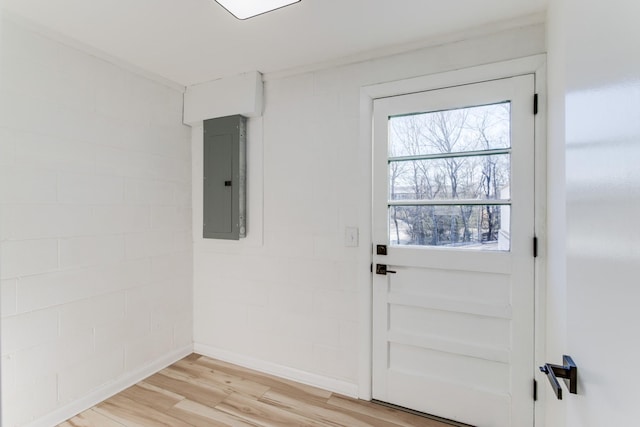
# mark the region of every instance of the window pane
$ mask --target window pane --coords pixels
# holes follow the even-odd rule
[[[510,251],[510,206],[502,205],[438,205],[434,206],[389,206],[389,241],[391,245],[411,245],[449,247],[460,249],[506,251]]]
[[[510,139],[510,102],[450,110],[399,116],[389,117],[389,157],[428,155],[509,148],[511,144]]]
[[[497,155],[462,157],[453,157],[441,159],[401,161],[390,161],[389,166],[389,200],[455,200],[459,199],[476,200],[506,200],[510,198],[509,190],[510,184],[510,154],[501,154]]]

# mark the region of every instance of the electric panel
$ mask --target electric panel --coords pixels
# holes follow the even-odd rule
[[[204,160],[203,177],[203,238],[238,240],[246,235],[245,213],[246,203],[246,118],[240,115],[204,120],[203,156]]]

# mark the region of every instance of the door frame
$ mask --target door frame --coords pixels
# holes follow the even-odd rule
[[[372,304],[373,300],[371,267],[373,242],[372,238],[373,124],[373,103],[375,99],[408,94],[529,74],[534,74],[535,92],[538,96],[538,113],[534,119],[535,166],[534,224],[538,245],[537,257],[534,262],[534,359],[536,366],[544,365],[545,356],[546,323],[545,319],[546,295],[546,227],[547,185],[546,172],[547,156],[546,141],[546,54],[540,54],[512,60],[367,86],[360,88],[360,125],[359,150],[361,162],[358,166],[362,172],[360,176],[361,199],[359,204],[362,208],[360,215],[360,246],[358,256],[358,329],[359,337],[358,398],[365,400],[372,400]],[[545,379],[540,373],[535,373],[538,384],[538,395],[534,407],[534,423],[536,427],[543,425],[543,409],[546,394]]]

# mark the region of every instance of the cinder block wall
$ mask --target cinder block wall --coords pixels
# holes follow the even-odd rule
[[[194,224],[194,346],[198,352],[351,395],[363,390],[370,367],[367,358],[370,352],[360,337],[367,336],[370,321],[362,307],[369,307],[370,277],[370,178],[366,169],[371,160],[371,149],[361,144],[360,89],[365,86],[461,69],[545,52],[545,27],[540,23],[472,36],[460,36],[460,40],[434,44],[418,50],[309,72],[265,74],[264,113],[260,119],[249,119],[247,144],[249,156],[259,150],[263,158],[248,160],[248,190],[250,198],[262,188],[262,217],[256,222],[256,200],[248,204],[248,239],[240,242],[214,242],[201,239],[201,225]],[[194,138],[193,158],[194,212],[202,207],[195,195],[201,194],[197,177],[201,175],[202,156],[200,139]],[[344,230],[350,226],[360,227],[360,245],[356,248],[347,246]]]
[[[86,403],[103,391],[123,385],[152,368],[171,361],[192,348],[191,155],[189,129],[182,125],[182,91],[150,80],[48,38],[5,18],[2,23],[2,75],[0,91],[0,260],[2,296],[2,389],[4,426],[25,425],[46,415],[50,420]]]

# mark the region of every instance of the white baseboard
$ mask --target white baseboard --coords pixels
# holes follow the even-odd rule
[[[238,354],[214,347],[202,344],[194,343],[194,350],[195,353],[265,373],[319,388],[351,397],[357,398],[358,394],[358,388],[357,384],[352,383],[300,370],[258,359]]]
[[[137,370],[129,373],[113,382],[103,386],[93,391],[87,395],[56,410],[29,424],[28,427],[48,427],[57,425],[90,408],[140,381],[172,364],[181,359],[193,353],[193,346],[189,345],[163,356],[152,363]]]

